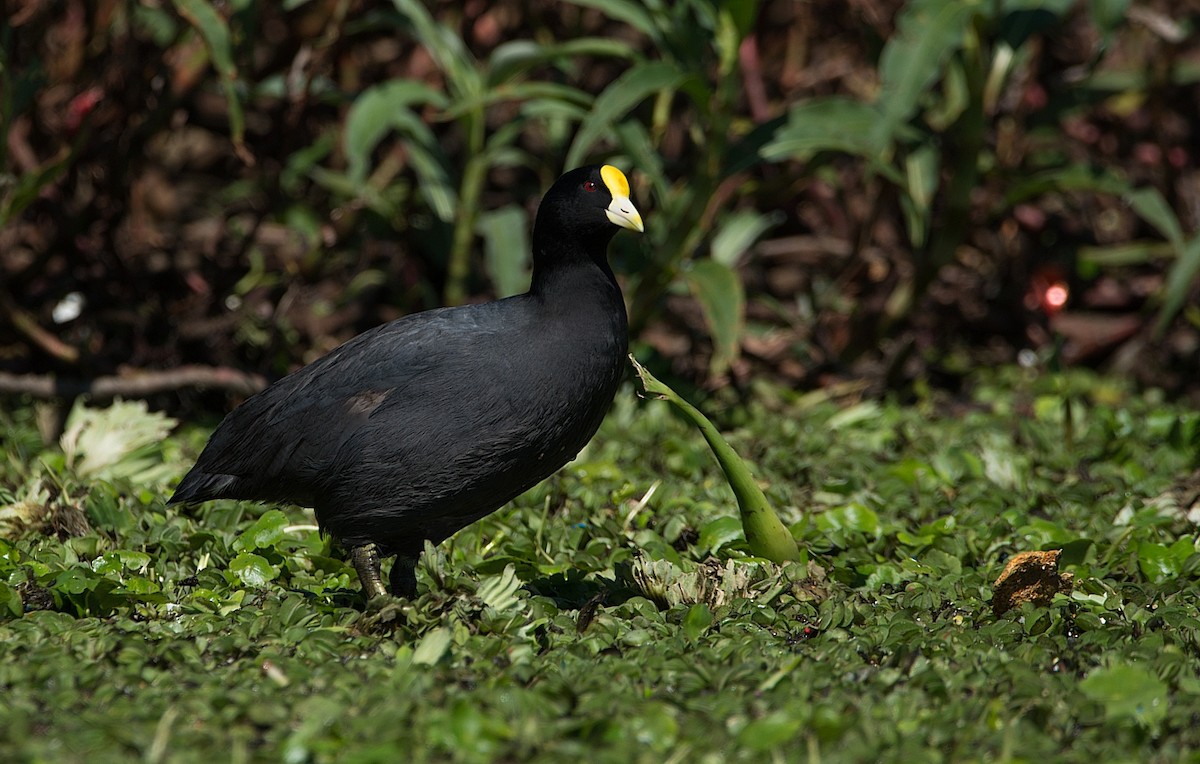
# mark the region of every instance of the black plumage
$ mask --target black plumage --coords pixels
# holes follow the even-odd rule
[[[629,199],[628,182],[618,169],[607,165],[581,168],[564,174],[543,197],[534,228],[532,285],[528,293],[489,303],[424,311],[369,330],[247,400],[225,418],[170,500],[174,503],[229,498],[313,506],[322,529],[349,547],[368,597],[384,593],[379,572],[379,556],[397,555],[391,579],[394,594],[411,595],[416,590],[413,568],[426,540],[437,543],[496,509],[559,469],[591,439],[608,409],[623,373],[627,346],[627,325],[623,297],[607,261],[606,247],[618,226],[642,231],[641,218]]]

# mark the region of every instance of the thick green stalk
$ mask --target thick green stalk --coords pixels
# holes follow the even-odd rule
[[[745,463],[722,437],[717,429],[707,417],[666,385],[656,379],[630,355],[630,359],[641,380],[645,392],[673,404],[700,431],[715,455],[737,499],[745,536],[753,554],[778,563],[801,560],[801,554],[795,539],[777,516]]]

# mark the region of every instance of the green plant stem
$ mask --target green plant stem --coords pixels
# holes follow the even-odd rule
[[[950,169],[950,180],[944,195],[945,206],[940,215],[942,224],[935,227],[932,240],[917,261],[913,298],[907,307],[911,310],[936,277],[942,267],[952,261],[956,251],[966,237],[970,220],[971,196],[978,182],[978,163],[984,145],[985,123],[984,93],[987,75],[978,31],[973,29],[968,32],[963,51],[963,65],[968,85],[968,106],[964,111],[953,134],[957,137],[953,151],[953,163]]]
[[[479,202],[486,177],[486,158],[483,152],[485,132],[482,110],[472,112],[468,118],[469,156],[464,171],[459,194],[459,203],[456,211],[451,250],[447,266],[447,275],[443,298],[446,305],[460,305],[467,299],[467,282],[469,277],[471,248],[473,243]]]
[[[796,541],[770,505],[746,464],[722,437],[717,429],[707,417],[666,385],[659,381],[631,355],[630,359],[646,393],[670,402],[701,432],[717,459],[737,499],[745,535],[752,553],[777,563],[801,560],[801,554]]]

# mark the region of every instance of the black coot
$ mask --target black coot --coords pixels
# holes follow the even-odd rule
[[[313,506],[322,529],[348,547],[368,599],[385,593],[380,574],[380,556],[397,555],[390,579],[393,594],[411,597],[415,592],[414,566],[426,540],[436,543],[495,510],[562,467],[590,440],[607,412],[623,372],[627,350],[627,321],[622,295],[607,261],[606,248],[617,227],[643,231],[642,219],[630,200],[628,180],[616,167],[596,165],[563,174],[542,199],[533,233],[533,274],[530,292],[490,303],[424,311],[369,330],[247,400],[225,418],[171,498],[171,504],[229,498]]]

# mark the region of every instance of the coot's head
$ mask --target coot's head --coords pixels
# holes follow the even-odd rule
[[[567,172],[558,179],[545,195],[538,211],[535,234],[559,236],[565,233],[587,245],[597,241],[605,244],[619,227],[641,232],[645,230],[640,214],[630,200],[630,187],[626,176],[613,165],[592,165]]]

